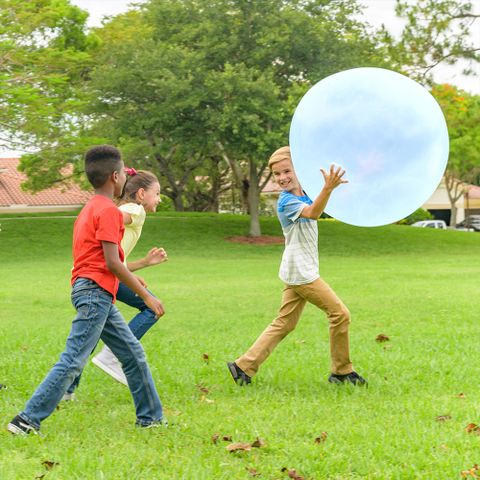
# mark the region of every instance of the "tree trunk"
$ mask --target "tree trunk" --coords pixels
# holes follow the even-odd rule
[[[455,226],[457,222],[457,209],[456,205],[452,204],[451,207],[451,213],[449,225],[455,227]]]
[[[457,213],[456,201],[457,202],[464,192],[464,186],[462,182],[455,178],[452,173],[446,172],[444,179],[447,192],[451,206],[450,226],[455,227],[456,223]]]
[[[184,211],[184,207],[183,200],[181,193],[177,192],[175,192],[172,199],[174,204],[175,211],[183,212]]]
[[[261,231],[259,215],[260,196],[259,185],[259,180],[256,167],[253,161],[249,160],[249,178],[248,201],[248,206],[250,217],[250,227],[249,236],[255,237],[259,237],[261,235]]]
[[[233,159],[228,156],[223,145],[219,142],[216,143],[221,153],[221,155],[224,160],[230,168],[233,176],[234,184],[240,193],[241,208],[245,213],[249,214],[248,194],[249,188],[249,180],[244,174],[241,167],[240,168],[239,162]]]

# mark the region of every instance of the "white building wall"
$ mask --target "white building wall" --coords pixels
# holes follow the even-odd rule
[[[425,204],[421,208],[428,210],[437,210],[442,209],[451,210],[451,204],[448,195],[448,193],[443,180],[442,181],[435,191]],[[457,211],[457,222],[461,222],[465,218],[464,201],[464,196],[463,193],[456,203]]]

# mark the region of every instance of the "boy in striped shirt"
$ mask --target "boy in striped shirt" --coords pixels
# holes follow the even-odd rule
[[[325,281],[320,278],[318,258],[318,235],[317,220],[324,210],[333,190],[347,181],[343,179],[345,171],[332,165],[328,173],[321,169],[326,184],[313,202],[303,190],[296,176],[291,159],[290,148],[286,146],[275,151],[270,158],[269,167],[273,174],[274,179],[282,189],[277,206],[277,212],[285,238],[285,247],[280,268],[279,277],[284,283],[282,301],[278,316],[264,331],[247,352],[236,360],[227,364],[235,382],[240,385],[249,384],[261,365],[282,339],[286,337],[296,326],[307,301],[315,305],[326,313],[330,324],[330,337],[331,371],[328,381],[337,384],[350,383],[354,385],[365,385],[367,381],[353,370],[349,354],[349,339],[348,332],[350,320],[350,312]]]

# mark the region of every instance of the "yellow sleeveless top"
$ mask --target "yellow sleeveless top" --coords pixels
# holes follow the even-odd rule
[[[146,217],[146,213],[143,206],[135,203],[126,203],[119,207],[120,211],[128,213],[131,217],[132,223],[125,225],[125,230],[121,245],[125,255],[125,265],[127,262],[127,258],[137,243],[141,235],[143,225]]]

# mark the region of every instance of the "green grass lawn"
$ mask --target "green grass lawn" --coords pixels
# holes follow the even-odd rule
[[[159,214],[149,217],[134,255],[141,255],[154,245],[165,247],[169,255],[168,263],[140,272],[164,303],[167,313],[142,340],[171,426],[165,430],[141,430],[134,428],[134,409],[128,390],[89,363],[75,402],[65,404],[41,425],[44,436],[14,437],[2,428],[18,412],[57,359],[64,346],[74,312],[69,300],[72,218],[0,220],[0,347],[0,383],[8,384],[8,390],[1,390],[0,479],[289,479],[287,468],[306,479],[454,479],[480,461],[480,436],[464,431],[469,423],[480,424],[479,296],[480,234],[392,226],[365,230],[331,221],[319,222],[320,271],[352,311],[351,352],[355,368],[370,381],[367,389],[329,385],[328,325],[323,313],[308,305],[296,330],[280,344],[248,388],[238,388],[233,382],[224,364],[245,351],[276,314],[283,286],[277,276],[283,246],[256,246],[227,243],[223,238],[246,233],[249,219],[240,216]],[[229,454],[222,436],[231,436],[233,442],[251,442],[260,437],[266,446]],[[262,219],[263,234],[281,235],[276,218]],[[381,332],[391,339],[383,344],[374,341]],[[128,320],[134,311],[120,307]],[[442,414],[452,417],[442,422],[435,419]],[[314,442],[326,431],[326,441]],[[211,441],[214,434],[221,435],[216,444]]]

